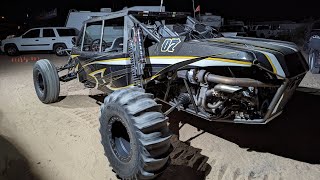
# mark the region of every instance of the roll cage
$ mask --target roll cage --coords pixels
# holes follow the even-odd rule
[[[112,53],[116,52],[121,53],[127,53],[128,47],[127,43],[131,35],[131,29],[134,27],[139,27],[144,31],[144,35],[153,43],[157,43],[161,41],[161,38],[173,37],[186,36],[185,41],[196,39],[212,38],[220,36],[217,30],[209,26],[204,25],[195,19],[190,17],[188,13],[178,12],[162,12],[140,11],[123,10],[118,12],[104,16],[92,18],[84,22],[82,30],[77,39],[76,47],[81,51],[90,51]],[[90,32],[95,35],[90,35]]]

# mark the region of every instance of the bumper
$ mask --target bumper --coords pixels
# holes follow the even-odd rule
[[[266,124],[281,114],[288,102],[291,98],[297,88],[304,77],[306,73],[306,72],[286,80],[284,82],[279,88],[273,98],[263,119],[256,119],[248,120],[238,119],[234,119],[233,123],[250,124]]]

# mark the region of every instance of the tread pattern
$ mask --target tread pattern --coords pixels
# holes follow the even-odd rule
[[[58,100],[60,91],[60,86],[59,77],[56,68],[50,61],[46,59],[42,59],[42,60],[37,61],[34,66],[34,73],[37,73],[36,72],[37,70],[40,71],[46,84],[46,93],[44,93],[44,97],[39,97],[39,98],[43,103],[48,104],[56,102]],[[37,76],[34,74],[34,78]],[[35,83],[36,79],[34,79],[34,80]],[[39,95],[37,91],[38,97]]]
[[[150,179],[155,178],[158,174],[162,173],[167,166],[169,161],[169,156],[171,148],[170,138],[171,138],[167,124],[168,120],[161,111],[161,105],[157,104],[153,99],[153,95],[151,94],[145,93],[143,89],[135,87],[125,89],[116,91],[111,94],[105,98],[104,105],[101,106],[101,113],[103,112],[106,104],[111,103],[116,103],[123,107],[126,111],[130,117],[134,126],[137,137],[140,144],[140,157],[141,165],[139,168],[139,172],[131,177],[122,177],[118,174],[120,178],[127,179]],[[102,124],[100,119],[100,123]]]

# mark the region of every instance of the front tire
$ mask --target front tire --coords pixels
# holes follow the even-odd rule
[[[60,85],[58,73],[55,66],[48,60],[47,59],[43,59],[36,62],[33,69],[33,78],[35,90],[38,97],[43,103],[47,104],[57,102],[59,97],[60,89]]]
[[[5,48],[5,53],[9,56],[15,56],[19,55],[19,51],[16,45],[12,44],[13,45],[7,45]]]
[[[158,104],[152,99],[154,95],[145,93],[143,89],[135,88],[126,88],[128,89],[119,90],[114,92],[105,98],[104,104],[101,107],[100,125],[101,141],[110,164],[117,175],[123,179],[152,179],[161,173],[167,167],[169,160],[169,156],[171,148],[169,130],[167,124],[168,119],[163,114],[161,111],[161,105]]]
[[[308,61],[310,62],[308,62],[309,64],[310,72],[313,74],[319,73],[319,69],[320,68],[316,67],[315,68],[316,64],[320,64],[316,62],[320,62],[319,61],[320,56],[319,51],[315,50],[311,50],[309,54]]]

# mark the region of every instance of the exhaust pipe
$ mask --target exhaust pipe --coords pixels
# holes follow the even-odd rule
[[[203,107],[211,109],[215,109],[222,105],[223,103],[223,101],[219,101],[214,104],[209,103],[207,102],[207,98],[212,97],[214,92],[224,92],[232,94],[233,93],[237,91],[243,89],[240,87],[238,87],[221,84],[219,84],[214,87],[214,88],[207,91],[206,91],[202,104]]]
[[[214,90],[220,92],[224,92],[232,94],[233,93],[242,89],[241,87],[233,86],[222,84],[216,84],[218,85],[214,86]]]
[[[215,112],[215,108],[216,109],[222,105],[223,105],[223,101],[219,101],[214,104],[209,103],[207,102],[207,98],[212,97],[214,92],[214,91],[215,90],[211,89],[207,91],[206,92],[204,97],[203,97],[201,105],[206,109],[209,109],[213,111],[214,112]]]
[[[198,72],[196,76],[198,82],[209,82],[219,84],[224,84],[233,86],[248,87],[279,87],[276,85],[263,83],[263,82],[254,79],[246,78],[234,78],[217,75],[215,75],[210,73],[206,73],[202,70]]]

